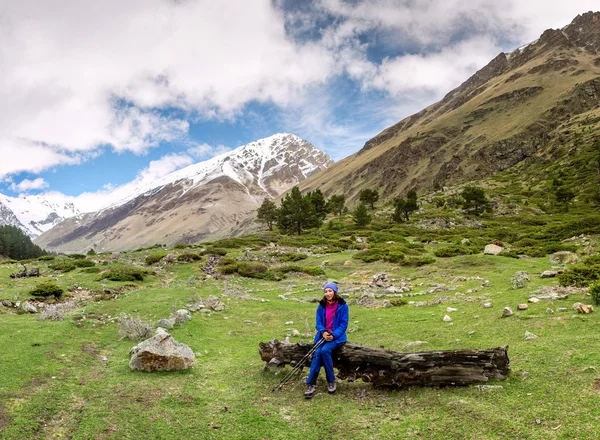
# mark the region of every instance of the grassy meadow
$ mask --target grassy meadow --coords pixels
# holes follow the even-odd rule
[[[572,308],[573,302],[594,303],[585,288],[571,287],[567,299],[542,299],[520,312],[516,305],[526,303],[531,296],[559,288],[558,278],[539,278],[542,271],[553,268],[570,270],[571,265],[550,263],[551,253],[568,249],[582,261],[598,251],[595,216],[582,220],[575,214],[559,219],[552,216],[484,219],[484,229],[457,225],[451,229],[419,230],[412,226],[375,222],[372,229],[359,232],[333,222],[318,232],[292,238],[271,233],[201,246],[149,249],[85,257],[95,264],[70,265],[74,258],[59,256],[26,263],[40,268],[43,278],[11,279],[8,275],[22,268],[17,262],[0,262],[0,298],[14,302],[34,299],[29,292],[42,281],[52,280],[65,291],[58,303],[82,298],[61,320],[40,319],[40,314],[18,313],[16,308],[0,306],[0,439],[390,439],[403,438],[451,439],[596,439],[600,417],[600,357],[598,312],[578,315]],[[258,353],[258,343],[275,338],[284,339],[295,329],[302,333],[289,341],[312,340],[316,304],[307,300],[322,297],[322,284],[335,279],[350,305],[349,339],[352,343],[401,351],[473,349],[508,345],[512,371],[507,380],[490,382],[491,388],[469,387],[377,389],[361,381],[339,383],[337,395],[327,395],[322,373],[314,399],[304,400],[302,378],[278,391],[270,392],[290,367],[280,372],[266,371]],[[129,350],[138,342],[121,337],[118,319],[127,313],[152,325],[195,300],[216,296],[227,305],[223,311],[193,312],[192,319],[168,331],[197,354],[194,365],[187,371],[151,373],[130,371]],[[384,294],[384,289],[367,286],[373,276],[385,272],[393,286],[409,286],[403,297]],[[106,278],[112,268],[142,269],[142,280],[113,281]],[[483,246],[495,239],[505,242],[510,257],[483,255]],[[531,280],[516,289],[511,281],[517,271],[528,271]],[[208,276],[202,271],[214,256],[221,258],[216,276]],[[514,310],[514,316],[500,318],[506,305]],[[572,234],[588,234],[563,243]],[[526,341],[526,331],[539,336]]]

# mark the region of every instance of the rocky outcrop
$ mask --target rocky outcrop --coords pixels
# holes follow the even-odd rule
[[[190,368],[194,362],[195,356],[189,346],[178,342],[162,328],[158,328],[155,335],[151,338],[146,340],[135,346],[130,351],[131,357],[129,365],[132,370],[149,371],[167,371],[184,370]]]

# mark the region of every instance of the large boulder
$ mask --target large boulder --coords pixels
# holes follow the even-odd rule
[[[132,370],[151,371],[165,371],[184,370],[190,368],[194,361],[195,355],[189,346],[178,342],[162,328],[158,328],[154,336],[133,347],[130,352],[131,358],[129,365]]]
[[[496,244],[489,244],[485,246],[484,250],[484,254],[491,255],[497,255],[503,251],[503,247],[495,245]]]
[[[578,256],[572,252],[566,251],[560,251],[553,253],[550,257],[550,262],[553,264],[572,264],[578,262]]]

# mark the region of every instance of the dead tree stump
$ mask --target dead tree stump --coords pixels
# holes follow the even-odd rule
[[[507,352],[508,346],[487,349],[473,350],[428,351],[411,353],[401,353],[384,349],[364,347],[349,342],[334,352],[334,366],[338,371],[338,379],[346,379],[351,382],[357,379],[372,383],[375,387],[390,388],[400,388],[404,386],[451,386],[468,385],[493,379],[505,380],[509,372],[510,363]],[[293,366],[305,356],[314,344],[301,343],[291,344],[274,339],[268,342],[259,342],[259,352],[262,360],[267,362],[267,366],[282,367],[289,364]],[[305,366],[310,367],[308,362]]]

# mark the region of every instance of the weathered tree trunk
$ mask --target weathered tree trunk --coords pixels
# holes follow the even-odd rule
[[[467,385],[480,382],[486,382],[491,379],[506,379],[509,372],[508,346],[488,349],[473,350],[432,351],[409,353],[401,353],[383,349],[371,348],[348,343],[334,352],[334,366],[338,371],[338,378],[353,381],[359,378],[378,387],[399,388],[405,386],[446,386]],[[268,363],[267,366],[282,367],[287,364],[296,365],[309,351],[313,345],[301,343],[291,344],[274,339],[268,342],[260,342],[259,351],[262,360]],[[310,360],[305,366],[309,366]]]

